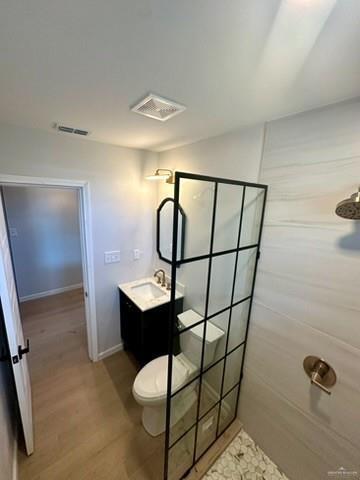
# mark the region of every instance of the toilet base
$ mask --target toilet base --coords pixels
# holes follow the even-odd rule
[[[156,406],[144,406],[142,414],[142,423],[144,428],[151,436],[155,437],[165,432],[166,426],[166,403]],[[197,395],[195,389],[188,392],[185,391],[174,397],[171,403],[171,428],[184,416],[197,400]]]

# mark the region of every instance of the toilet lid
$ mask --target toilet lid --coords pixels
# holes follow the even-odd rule
[[[158,398],[166,396],[167,392],[168,370],[168,356],[167,355],[156,358],[143,367],[136,377],[133,387],[136,394],[144,398]],[[188,372],[184,365],[182,365],[173,355],[172,384],[172,392],[176,391],[186,380]]]

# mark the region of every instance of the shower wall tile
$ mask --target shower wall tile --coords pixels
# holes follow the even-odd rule
[[[349,275],[355,275],[355,270],[360,271],[360,255],[347,255],[342,252],[337,253],[335,248],[326,248],[326,241],[322,242],[323,248],[312,248],[308,246],[304,235],[304,242],[287,246],[279,242],[278,246],[268,245],[262,248],[262,260],[256,287],[256,298],[270,308],[278,310],[282,313],[300,320],[324,333],[334,336],[355,347],[360,349],[360,330],[359,326],[360,306],[360,299],[358,282],[350,280]]]
[[[276,458],[277,463],[290,480],[325,480],[329,478],[328,472],[336,472],[342,466],[350,471],[358,471],[359,467],[356,461],[358,457],[358,452],[352,444],[306,415],[298,408],[284,397],[276,392],[270,385],[259,378],[254,370],[249,368],[245,370],[243,388],[246,392],[241,403],[240,413],[242,418],[247,419],[243,427],[274,462]]]
[[[268,197],[250,333],[245,363],[245,380],[240,399],[240,418],[251,435],[291,479],[311,479],[328,478],[329,467],[360,468],[358,453],[360,449],[360,288],[357,280],[360,269],[360,222],[347,221],[336,216],[334,210],[337,203],[355,191],[360,181],[360,99],[270,122],[267,127],[260,181],[269,185]],[[339,379],[330,396],[311,386],[302,366],[303,358],[310,354],[324,357],[335,369]],[[289,451],[289,444],[294,456],[287,457],[284,452]]]
[[[299,167],[309,165],[315,168],[318,163],[334,160],[338,161],[342,159],[359,156],[360,150],[359,121],[359,98],[349,101],[287,117],[276,121],[270,122],[265,146],[264,159],[260,174],[261,180],[265,178],[268,170],[280,167]]]
[[[315,421],[321,422],[323,426],[347,439],[360,449],[360,432],[359,423],[360,419],[359,402],[353,401],[360,398],[359,370],[360,362],[360,350],[353,348],[331,336],[326,335],[296,320],[273,311],[259,304],[254,304],[252,322],[247,350],[247,359],[246,364],[248,368],[256,370],[258,377],[276,388],[277,392]],[[338,379],[331,396],[322,392],[315,386],[311,386],[310,381],[303,369],[302,364],[304,357],[309,354],[314,354],[326,359],[336,370]]]

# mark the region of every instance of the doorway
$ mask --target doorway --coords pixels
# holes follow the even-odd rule
[[[85,272],[81,234],[80,188],[70,187],[7,184],[1,186],[1,191],[19,303],[24,334],[32,344],[32,352],[38,363],[48,363],[62,353],[56,351],[62,344],[66,345],[71,340],[79,348],[85,350],[90,358],[90,349],[87,344],[88,340],[86,316],[85,302],[84,277]]]
[[[90,360],[97,360],[97,344],[90,214],[89,183],[3,175],[0,178],[1,200],[1,260],[2,294],[4,298],[8,339],[11,345],[10,352],[14,373],[25,443],[24,450],[30,456],[34,450],[34,430],[32,416],[32,404],[36,404],[36,394],[31,395],[31,384],[40,379],[45,380],[64,370],[64,357],[68,361],[71,356],[66,349],[81,353],[83,361],[91,365]],[[24,340],[23,328],[29,341],[32,370],[32,383],[29,376],[27,364],[28,342]],[[69,280],[76,278],[77,283]]]
[[[86,332],[87,354],[90,360],[98,361],[98,340],[96,320],[95,292],[93,258],[93,251],[91,227],[90,187],[88,182],[46,178],[9,175],[0,175],[0,191],[13,189],[37,190],[38,204],[41,199],[41,189],[49,194],[52,190],[60,196],[70,197],[65,192],[71,192],[70,196],[76,197],[76,212],[72,212],[72,222],[76,214],[77,227],[78,231],[76,248],[78,257],[80,256],[80,268],[75,275],[71,268],[62,271],[62,286],[52,276],[57,269],[52,268],[50,273],[51,285],[47,284],[45,289],[37,287],[37,292],[28,292],[34,286],[24,285],[24,290],[18,291],[19,302],[23,304],[26,300],[38,299],[57,294],[61,294],[82,288],[83,293],[85,324],[86,322]],[[34,236],[45,238],[45,253],[38,252],[38,256],[42,259],[46,267],[59,261],[59,256],[51,254],[54,249],[52,245],[51,236],[45,232],[38,232],[35,225],[32,230],[36,230]],[[15,274],[17,278],[15,253],[13,247],[14,241],[19,239],[17,228],[10,225],[7,217],[9,244],[12,252]],[[20,267],[22,277],[27,273],[28,281],[31,275],[28,265]],[[71,257],[75,255],[70,251],[67,256],[65,253],[65,263],[75,264]],[[66,216],[72,211],[63,204],[63,219],[67,225]],[[46,223],[39,217],[37,221],[45,231]],[[4,212],[8,217],[8,205],[4,197]],[[82,279],[77,283],[69,279],[77,277]],[[53,225],[53,231],[59,230],[60,225]],[[48,208],[44,213],[49,214],[52,208]],[[56,195],[52,200],[56,205]],[[23,258],[24,262],[28,263],[27,258]],[[33,237],[32,244],[37,243]],[[42,198],[46,200],[46,194]],[[36,214],[32,215],[36,220]],[[33,207],[37,206],[35,201]],[[67,237],[70,232],[66,232]],[[57,222],[52,220],[53,224]]]

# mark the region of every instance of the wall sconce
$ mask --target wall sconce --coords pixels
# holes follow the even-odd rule
[[[173,171],[169,169],[160,169],[162,168],[155,170],[155,174],[146,176],[147,181],[148,180],[162,180],[162,179],[166,180],[166,183],[173,184],[175,183],[175,179]]]

